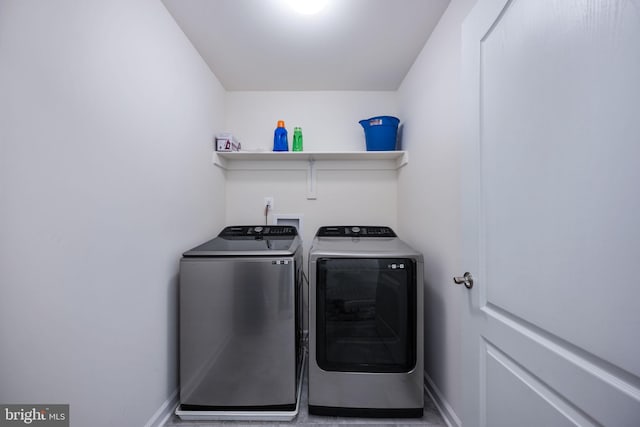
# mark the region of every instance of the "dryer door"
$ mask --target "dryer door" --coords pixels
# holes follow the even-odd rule
[[[317,329],[316,358],[319,368],[328,371],[355,372],[408,372],[414,368],[416,361],[416,267],[413,259],[381,258],[323,258],[318,260],[316,296]]]

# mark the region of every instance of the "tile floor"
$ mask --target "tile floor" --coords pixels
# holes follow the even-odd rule
[[[268,427],[291,426],[341,426],[353,424],[371,426],[385,426],[389,427],[412,426],[418,425],[425,426],[437,426],[444,427],[446,425],[429,396],[425,394],[425,399],[424,414],[422,418],[412,419],[394,419],[337,417],[319,416],[308,414],[307,403],[308,405],[308,391],[306,374],[307,370],[305,370],[305,377],[303,385],[299,412],[296,418],[289,422],[247,421],[184,421],[175,415],[171,416],[164,427],[212,427],[217,426],[240,427],[246,426],[251,427],[264,426]]]

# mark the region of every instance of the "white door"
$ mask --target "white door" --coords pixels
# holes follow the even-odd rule
[[[466,291],[469,304],[464,320],[464,412],[462,416],[464,426],[640,426],[640,0],[480,0],[463,25],[463,70],[466,128],[463,169],[464,267],[474,278],[474,287]]]

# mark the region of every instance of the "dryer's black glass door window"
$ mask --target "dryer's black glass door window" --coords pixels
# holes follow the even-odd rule
[[[320,259],[318,263],[317,292],[317,361],[320,368],[330,371],[357,372],[407,372],[415,366],[415,322],[416,314],[415,263],[409,259]]]

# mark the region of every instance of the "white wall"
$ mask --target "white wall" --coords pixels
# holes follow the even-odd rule
[[[461,126],[462,121],[460,80],[461,66],[461,24],[476,0],[453,0],[449,6],[399,89],[399,115],[403,120],[403,145],[410,153],[410,163],[399,172],[398,225],[400,234],[425,255],[425,372],[434,385],[451,422],[459,425],[456,413],[461,411],[464,380],[461,376],[461,309],[466,300],[465,289],[452,285],[452,277],[465,272],[461,262],[460,208],[461,203],[459,166],[460,162]]]
[[[228,171],[226,191],[226,216],[228,224],[264,224],[264,196],[273,196],[275,200],[273,214],[302,214],[303,218],[305,254],[318,227],[324,225],[351,224],[396,226],[397,212],[396,198],[397,186],[397,172],[390,170],[375,171],[363,170],[317,170],[317,200],[306,200],[307,176],[306,171],[297,170],[293,171]],[[269,222],[273,219],[270,215]]]
[[[224,178],[211,163],[211,136],[223,128],[224,91],[160,2],[151,0],[125,1],[42,1],[0,0],[0,281],[0,403],[71,403],[71,425],[83,426],[144,425],[177,387],[177,274],[180,252],[217,233],[224,222]]]
[[[243,149],[271,151],[273,147],[273,133],[278,120],[284,120],[289,134],[290,150],[294,126],[302,127],[304,143],[304,151],[358,151],[365,150],[365,142],[363,130],[358,121],[380,115],[397,115],[397,93],[393,91],[380,91],[376,92],[364,91],[270,91],[258,92],[248,91],[246,92],[228,92],[226,96],[226,128],[235,135],[243,143]]]

